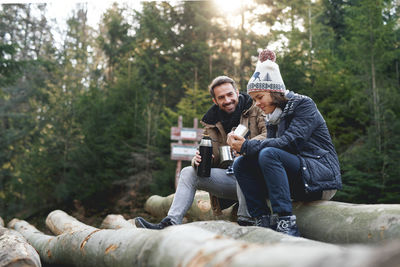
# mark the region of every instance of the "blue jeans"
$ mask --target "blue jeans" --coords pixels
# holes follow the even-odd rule
[[[236,159],[233,166],[235,175],[241,189],[245,197],[249,213],[253,217],[257,217],[270,213],[265,200],[269,197],[273,213],[283,214],[292,212],[292,194],[295,199],[297,194],[300,199],[304,197],[305,193],[300,171],[300,160],[297,156],[280,149],[271,147],[268,147],[261,150],[258,155],[254,157],[248,156],[242,156]]]

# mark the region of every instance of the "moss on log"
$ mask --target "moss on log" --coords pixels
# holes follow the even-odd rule
[[[383,241],[394,240],[400,239],[400,204],[395,204],[391,205],[387,204],[374,205],[370,204],[353,204],[331,201],[315,201],[313,202],[297,202],[293,203],[294,212],[297,216],[297,222],[301,233],[305,238],[331,243],[347,244],[356,243],[375,243]],[[202,203],[202,206],[210,206],[210,202],[208,194],[202,191],[198,191],[195,196],[195,199],[187,215],[192,221],[215,220],[229,220],[234,217],[230,214],[231,208],[223,211],[222,217],[214,216],[210,210],[202,210],[197,203]],[[174,195],[170,195],[166,197],[152,196],[146,201],[145,208],[152,216],[162,217],[166,216],[173,199]]]
[[[35,249],[31,246],[19,232],[5,228],[3,227],[5,222],[2,222],[0,226],[0,266],[7,267],[37,267],[41,266],[41,262],[38,254]]]

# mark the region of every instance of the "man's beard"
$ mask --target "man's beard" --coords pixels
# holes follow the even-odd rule
[[[234,101],[229,102],[231,103],[226,103],[221,106],[225,109],[223,109],[221,109],[225,112],[229,114],[233,113],[235,110],[237,106],[236,103],[238,102]],[[230,110],[229,111],[224,108],[228,107],[229,106],[232,105],[234,108]]]

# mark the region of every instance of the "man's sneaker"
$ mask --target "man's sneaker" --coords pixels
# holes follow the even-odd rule
[[[134,219],[136,227],[141,228],[151,229],[158,230],[164,229],[164,228],[175,224],[170,218],[166,217],[159,223],[157,224],[150,223],[145,220],[145,219],[141,217],[137,217]]]
[[[290,215],[292,216],[282,216],[278,218],[278,222],[277,224],[276,231],[279,232],[287,234],[292,236],[299,237],[300,235],[296,222],[296,216],[294,215]]]
[[[255,218],[244,216],[238,216],[237,221],[238,225],[243,226],[254,226],[255,224]]]

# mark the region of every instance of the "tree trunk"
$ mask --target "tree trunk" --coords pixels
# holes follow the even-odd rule
[[[39,256],[35,249],[30,245],[28,243],[22,235],[16,231],[8,229],[3,227],[4,224],[0,217],[0,266],[5,267],[36,267],[41,266],[41,264]]]
[[[135,224],[133,220],[127,220],[121,215],[117,215],[111,214],[106,216],[101,225],[100,228],[105,229],[111,229],[130,228],[136,228]]]
[[[354,204],[331,201],[314,201],[316,202],[302,203],[303,202],[294,203],[294,212],[297,216],[297,222],[303,236],[312,239],[332,243],[377,243],[382,241],[395,240],[400,239],[400,204]]]
[[[0,216],[0,227],[4,227],[4,222],[2,218]]]
[[[194,200],[192,204],[185,217],[190,220],[200,220],[204,221],[209,220],[230,220],[234,216],[235,216],[232,212],[233,208],[231,207],[223,211],[221,215],[214,215],[212,211],[210,202],[209,193],[204,191],[199,191],[196,192]],[[146,211],[156,217],[161,218],[166,216],[174,198],[174,193],[166,197],[163,197],[155,195],[150,197],[146,202],[144,207]]]
[[[376,267],[380,266],[391,267],[397,266],[400,253],[400,243],[391,243],[381,247],[359,246],[351,246],[344,248],[339,246],[327,245],[316,246],[312,245],[289,243],[285,243],[285,238],[280,242],[274,241],[267,245],[253,244],[228,238],[211,232],[192,225],[186,225],[172,226],[160,231],[141,229],[133,229],[105,230],[97,229],[92,231],[93,227],[84,225],[61,211],[56,211],[47,221],[58,230],[67,230],[62,234],[56,237],[43,234],[24,221],[14,220],[12,226],[23,234],[36,248],[45,262],[65,264],[71,264],[77,266],[117,266],[121,267],[128,266],[256,266],[294,266],[298,267],[307,266],[323,266]],[[278,234],[268,229],[258,228],[258,229],[267,233]],[[238,227],[242,229],[249,229],[257,227]],[[300,240],[300,238],[283,237]],[[264,238],[269,238],[266,233]],[[208,222],[212,224],[219,222]]]
[[[292,237],[293,236],[284,235],[269,229],[258,227],[241,227],[235,223],[219,220],[217,221],[202,221],[194,222],[186,224],[187,225],[195,226],[214,233],[232,238],[243,241],[260,244],[268,244],[280,242],[290,243],[311,245],[320,246],[337,246],[331,244],[315,241],[309,239]],[[108,221],[108,222],[104,228],[111,229],[119,229],[123,225],[130,229],[137,226],[130,224],[131,219],[130,221],[124,219],[120,214],[119,220]],[[110,216],[109,214],[105,220]],[[120,221],[122,220],[126,222]]]
[[[293,211],[297,216],[297,223],[302,235],[307,238],[324,242],[333,243],[375,243],[388,240],[400,239],[400,205],[396,204],[381,204],[377,205],[353,204],[331,201],[316,201],[314,202],[297,202],[293,203]],[[203,192],[197,191],[194,202],[186,216],[193,220],[205,220],[222,219],[229,220],[233,215],[231,214],[232,208],[223,211],[222,217],[217,217],[213,215],[209,208],[200,208],[203,207],[210,207],[210,203],[208,195]],[[174,196],[173,194],[167,197],[153,196],[146,201],[145,207],[146,211],[155,216],[161,218],[166,216]]]

